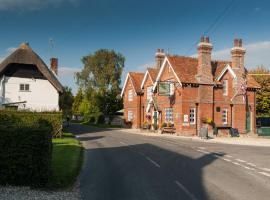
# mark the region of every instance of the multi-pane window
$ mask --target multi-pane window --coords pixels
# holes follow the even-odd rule
[[[30,89],[29,84],[20,84],[20,88],[19,86],[20,91],[29,91]]]
[[[150,99],[152,96],[152,86],[148,87],[147,88],[147,100],[151,100]]]
[[[223,95],[226,96],[228,95],[228,80],[223,80]]]
[[[132,111],[128,111],[128,121],[132,121],[133,119],[133,112]]]
[[[194,108],[190,108],[190,114],[189,119],[190,117],[190,124],[195,124],[196,122],[196,109]]]
[[[228,124],[228,109],[223,109],[222,112],[222,123],[224,124]]]
[[[133,101],[133,91],[132,90],[128,90],[128,101]]]
[[[173,122],[173,109],[171,108],[165,108],[165,122]]]

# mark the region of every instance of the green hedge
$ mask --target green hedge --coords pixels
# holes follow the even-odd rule
[[[52,141],[51,133],[52,131],[52,127],[48,122],[40,120],[35,124],[29,125],[17,125],[13,125],[9,123],[3,125],[0,118],[0,184],[3,185],[9,184],[10,185],[25,185],[35,187],[43,187],[47,185],[51,174]],[[12,119],[8,117],[3,120],[11,122],[19,120],[17,118]],[[3,117],[2,112],[1,115]]]
[[[52,131],[51,133],[54,137],[61,128],[62,124],[62,113],[60,112],[37,112],[21,111],[1,110],[0,111],[0,125],[2,124],[6,125],[11,124],[13,125],[16,124],[19,126],[29,126],[37,124],[39,120],[44,120],[50,123],[52,127]]]

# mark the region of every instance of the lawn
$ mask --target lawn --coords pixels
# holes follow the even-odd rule
[[[76,180],[76,179],[80,172],[83,158],[83,148],[79,141],[75,139],[73,134],[69,133],[64,133],[63,138],[59,139],[53,139],[53,143],[52,166],[52,177],[50,182],[49,187],[55,189],[61,189],[68,188],[72,187]]]

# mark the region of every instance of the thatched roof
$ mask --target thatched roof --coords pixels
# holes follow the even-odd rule
[[[22,43],[19,47],[0,64],[0,74],[4,71],[9,64],[14,64],[12,63],[20,64],[24,64],[35,65],[38,69],[51,84],[56,88],[58,92],[62,93],[63,91],[63,87],[57,78],[40,57],[30,48],[28,44],[24,43]]]

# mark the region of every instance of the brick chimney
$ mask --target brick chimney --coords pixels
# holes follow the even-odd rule
[[[243,71],[244,67],[244,56],[246,51],[245,50],[242,46],[242,39],[234,39],[234,46],[231,50],[232,62],[232,68],[235,69],[242,69]]]
[[[197,76],[196,76],[199,82],[206,83],[212,83],[213,81],[212,69],[211,64],[211,54],[213,47],[211,43],[210,42],[209,37],[206,37],[202,36],[200,42],[197,47],[198,53],[198,61]]]
[[[56,74],[54,75],[58,75],[58,59],[56,58],[52,58],[50,59],[51,67],[51,71],[52,71]]]
[[[161,66],[165,58],[165,56],[164,49],[157,49],[155,56],[156,62],[156,68],[159,68],[157,69],[161,68]]]

